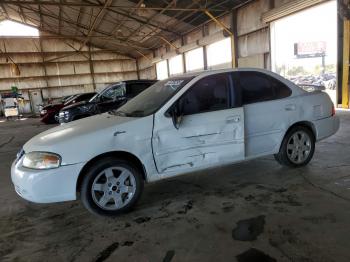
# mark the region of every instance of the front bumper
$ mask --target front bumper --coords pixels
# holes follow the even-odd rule
[[[41,122],[45,123],[47,124],[52,123],[56,120],[53,119],[55,119],[54,117],[55,113],[53,112],[49,112],[45,114],[46,115],[41,116]]]
[[[57,122],[61,123],[59,124],[67,123],[71,121],[70,118],[72,117],[68,116],[64,115],[66,114],[62,114],[61,111],[57,118]]]
[[[336,133],[338,130],[340,126],[340,121],[338,117],[336,116],[332,116],[322,119],[318,120],[313,122],[316,130],[316,140],[318,141],[326,138]]]
[[[41,170],[35,170],[26,168],[22,166],[22,157],[17,163],[13,162],[11,169],[11,178],[18,195],[29,201],[37,203],[48,203],[75,200],[76,198],[76,187],[79,173],[83,167],[84,163],[82,163],[60,167],[55,169]]]

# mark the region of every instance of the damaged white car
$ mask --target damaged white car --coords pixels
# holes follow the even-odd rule
[[[144,182],[151,182],[211,167],[229,164],[272,154],[280,164],[292,167],[305,166],[313,156],[316,142],[334,134],[339,129],[339,120],[335,115],[334,107],[328,95],[320,91],[308,93],[291,82],[272,72],[256,69],[230,70],[210,71],[174,77],[158,82],[117,110],[76,121],[51,129],[36,136],[26,143],[12,166],[11,175],[16,192],[22,197],[33,202],[44,203],[74,200],[79,196],[87,209],[94,213],[105,215],[114,215],[130,210],[142,193]]]

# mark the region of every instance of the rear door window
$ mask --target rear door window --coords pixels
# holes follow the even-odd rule
[[[242,100],[243,105],[248,104],[273,100],[287,97],[291,95],[291,91],[285,84],[274,78],[268,75],[258,72],[235,72],[236,80],[239,84],[241,88],[241,92]]]

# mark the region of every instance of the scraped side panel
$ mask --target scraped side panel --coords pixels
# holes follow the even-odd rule
[[[156,164],[159,173],[179,172],[180,173],[198,169],[208,166],[215,166],[223,163],[227,163],[242,160],[244,156],[244,117],[242,108],[231,109],[205,113],[185,116],[180,125],[179,129],[175,128],[170,118],[158,118],[155,122],[155,128],[152,142]]]

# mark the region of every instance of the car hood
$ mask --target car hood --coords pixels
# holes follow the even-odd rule
[[[68,123],[48,130],[37,135],[28,141],[23,148],[26,153],[36,151],[51,152],[63,155],[68,152],[76,152],[73,154],[79,154],[79,149],[81,153],[85,150],[94,150],[94,148],[101,144],[109,144],[111,139],[113,138],[116,131],[123,129],[123,132],[127,132],[130,127],[128,127],[128,123],[136,121],[141,118],[124,117],[108,114],[110,113],[104,113],[106,114],[97,115]],[[69,163],[69,159],[63,159],[62,163]]]
[[[76,108],[82,106],[91,105],[95,104],[94,102],[84,101],[80,102],[79,102],[68,105],[62,108],[62,112],[64,110],[68,110],[72,108]]]

